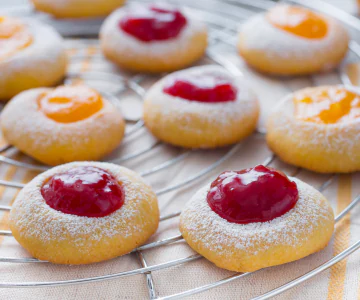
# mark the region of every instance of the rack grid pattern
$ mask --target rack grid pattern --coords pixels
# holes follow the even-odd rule
[[[186,4],[189,11],[194,17],[198,17],[207,22],[210,28],[210,44],[207,54],[208,62],[222,65],[237,77],[242,75],[238,67],[225,57],[219,54],[218,48],[224,45],[233,47],[236,43],[236,33],[239,23],[255,13],[270,8],[275,2],[263,0],[227,0],[220,5],[218,0],[199,0],[195,3],[185,0],[180,4]],[[236,274],[218,281],[175,294],[162,297],[158,297],[152,272],[197,260],[202,257],[197,254],[159,264],[149,266],[144,256],[143,251],[183,240],[180,234],[143,245],[134,250],[142,267],[133,270],[93,277],[69,280],[41,282],[0,282],[0,288],[15,288],[59,286],[94,282],[142,274],[146,277],[146,282],[150,299],[176,299],[202,292],[247,276],[252,273]],[[129,92],[136,94],[140,100],[146,91],[142,84],[148,79],[148,75],[133,75],[129,76],[102,72],[90,72],[84,64],[80,73],[70,71],[64,83],[70,83],[76,80],[92,81],[110,81],[119,83],[119,90],[112,92],[103,90],[99,91],[116,105],[120,104],[121,94]],[[313,270],[285,284],[253,299],[266,299],[279,294],[309,279],[332,266],[360,248],[360,240],[342,252]],[[156,191],[158,196],[163,195],[190,185],[217,169],[240,149],[241,143],[229,148],[226,153],[213,163],[182,181],[162,188]],[[69,49],[72,63],[96,62],[100,55],[97,40],[79,40],[76,47]],[[322,11],[340,19],[355,30],[360,32],[360,21],[319,1],[299,1],[295,0],[291,2],[303,4]],[[40,172],[46,170],[46,166],[15,160],[9,154],[17,150],[10,145],[5,145],[0,150],[0,162],[21,168]],[[144,177],[163,171],[172,166],[180,163],[197,150],[187,150],[181,152],[172,158],[151,168],[138,172]],[[111,162],[119,164],[147,154],[160,146],[168,147],[158,140],[141,149],[115,158]],[[125,118],[130,128],[126,133],[125,142],[138,132],[144,125],[142,119]],[[48,263],[32,258],[22,258],[0,257],[0,262],[13,263]],[[337,223],[360,202],[360,194],[335,218]],[[319,191],[324,191],[333,181],[337,174],[331,175],[318,187]],[[0,185],[15,188],[22,188],[24,184],[17,182],[0,180]],[[354,39],[350,45],[350,51],[360,58],[360,46]],[[180,212],[176,211],[167,215],[161,215],[161,222],[178,217]],[[350,81],[343,68],[339,68],[339,76],[344,83],[349,85]],[[278,158],[272,153],[262,164],[269,165]],[[10,231],[0,230],[0,235],[7,236],[12,236]],[[10,206],[0,205],[0,211],[10,211]],[[298,167],[290,176],[295,176],[301,171]],[[178,3],[180,1],[168,1]]]

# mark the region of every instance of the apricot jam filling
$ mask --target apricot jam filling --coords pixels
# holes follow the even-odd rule
[[[216,180],[211,184],[210,189],[207,195],[207,201],[211,209],[221,217],[232,223],[244,224],[269,221],[285,214],[295,206],[298,200],[299,195],[296,183],[288,179],[286,175],[279,171],[261,165],[251,168],[238,171],[227,171],[220,174]]]
[[[286,31],[290,33],[304,38],[313,39],[319,39],[325,37],[327,33],[328,29],[327,23],[322,17],[311,11],[302,7],[294,6],[281,5],[274,8],[269,11],[266,16],[267,20],[274,26],[278,28]]]
[[[170,95],[175,97],[179,97],[190,101],[194,101],[206,103],[215,103],[224,102],[235,101],[237,97],[237,89],[229,80],[215,76],[211,74],[203,74],[199,76],[191,75],[176,78],[172,78],[165,83],[163,90],[163,92]]]
[[[19,20],[9,17],[0,16],[0,61],[5,59],[13,55],[19,51],[26,48],[31,44],[33,39],[31,34],[28,30],[25,25],[20,22]]]
[[[125,193],[120,183],[107,171],[96,167],[88,166],[77,166],[65,172],[54,175],[41,187],[41,193],[46,203],[52,208],[67,214],[90,217],[103,217],[108,215],[121,208],[124,203]]]
[[[144,42],[158,41],[176,38],[180,33],[187,23],[185,16],[178,10],[167,5],[154,4],[154,5],[138,7],[137,11],[132,11],[126,16],[121,19],[118,26],[127,33]]]
[[[323,124],[331,124],[349,122],[360,117],[360,99],[359,95],[348,90],[343,87],[325,87],[314,90],[312,89],[308,92],[300,93],[294,97],[294,114],[297,119],[305,121]]]
[[[61,86],[56,88],[52,91],[43,95],[38,99],[39,108],[47,117],[57,122],[64,123],[70,123],[83,120],[91,116],[100,110],[103,106],[103,100],[100,94],[91,88],[84,86]]]

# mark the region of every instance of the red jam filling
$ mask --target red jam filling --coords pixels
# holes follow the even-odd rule
[[[106,171],[99,168],[88,166],[79,166],[62,173],[57,174],[50,178],[41,188],[41,193],[47,204],[54,209],[67,214],[89,217],[103,217],[112,213],[121,207],[124,203],[124,190],[114,177]]]
[[[228,80],[209,74],[204,74],[200,76],[189,75],[185,78],[180,77],[168,81],[165,85],[163,89],[164,92],[172,96],[179,97],[187,100],[200,102],[211,103],[224,102],[235,101],[237,97],[237,90]]]
[[[147,7],[139,7],[136,12],[132,12],[128,15],[122,18],[119,23],[120,28],[127,33],[144,42],[149,42],[153,41],[166,40],[177,37],[186,24],[187,21],[184,15],[178,10],[167,6],[152,5]]]
[[[223,173],[211,184],[211,188],[207,195],[207,201],[211,209],[221,217],[232,223],[246,224],[257,222],[265,222],[281,216],[294,207],[298,199],[298,191],[296,183],[289,180],[285,174],[274,169],[259,165],[256,167],[239,171],[227,171]]]

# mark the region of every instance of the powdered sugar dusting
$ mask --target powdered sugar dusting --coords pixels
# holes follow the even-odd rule
[[[305,244],[314,231],[323,222],[331,221],[334,217],[329,204],[320,193],[310,186],[303,182],[295,178],[289,178],[296,182],[299,192],[299,199],[295,207],[283,215],[270,221],[266,222],[243,224],[231,223],[222,218],[211,209],[207,203],[206,196],[209,190],[210,186],[208,185],[199,190],[186,205],[181,215],[180,223],[183,229],[186,230],[188,237],[192,242],[200,244],[203,249],[216,252],[219,255],[224,255],[231,254],[229,249],[239,249],[255,255],[259,252],[264,252],[269,248],[278,245],[292,246],[295,250],[297,246]]]
[[[222,67],[213,65],[215,66],[207,66],[195,67],[172,73],[153,85],[147,93],[144,100],[145,105],[150,105],[153,110],[157,108],[161,110],[161,114],[164,118],[169,117],[173,122],[177,122],[186,127],[188,122],[190,127],[191,115],[197,115],[211,124],[216,124],[223,127],[234,122],[240,123],[252,116],[257,115],[258,107],[258,102],[254,93],[248,87],[242,78],[238,77],[234,77]],[[204,103],[196,101],[189,101],[179,97],[175,97],[163,92],[164,84],[171,78],[179,76],[186,76],[186,74],[197,75],[206,74],[210,74],[227,80],[236,87],[238,91],[236,100],[232,101],[217,103]]]
[[[45,244],[64,239],[68,239],[77,247],[86,252],[89,241],[100,241],[104,238],[119,235],[123,237],[140,236],[145,227],[155,223],[149,210],[149,217],[143,218],[139,221],[139,215],[138,208],[144,202],[154,201],[155,195],[149,186],[144,183],[140,176],[133,172],[123,167],[108,163],[92,162],[75,162],[56,167],[41,174],[36,177],[21,190],[14,203],[10,216],[10,223],[16,226],[18,232],[24,237],[28,239],[35,239]],[[106,170],[116,178],[123,186],[125,195],[125,200],[123,206],[118,210],[107,216],[99,218],[91,218],[68,214],[63,213],[54,209],[47,205],[41,194],[40,190],[45,181],[55,174],[65,172],[70,169],[78,166],[93,166]]]

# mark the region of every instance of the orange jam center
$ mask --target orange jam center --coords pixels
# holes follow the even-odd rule
[[[18,20],[8,17],[0,17],[0,61],[5,59],[19,51],[29,46],[32,42],[32,36],[24,24],[23,24]]]
[[[101,95],[91,88],[84,86],[61,86],[56,88],[52,91],[43,95],[39,100],[39,108],[49,118],[57,122],[64,123],[71,123],[86,119],[100,110],[103,106],[103,101]]]
[[[360,96],[344,88],[334,87],[325,87],[315,91],[302,93],[294,97],[295,113],[295,117],[298,119],[311,122],[327,124],[341,123],[348,122],[360,117]]]
[[[325,20],[321,17],[315,13],[307,9],[295,6],[290,6],[282,5],[274,8],[270,10],[267,14],[267,18],[270,23],[274,26],[278,28],[289,32],[295,35],[306,38],[311,39],[316,39],[323,38],[327,33],[327,24]]]

